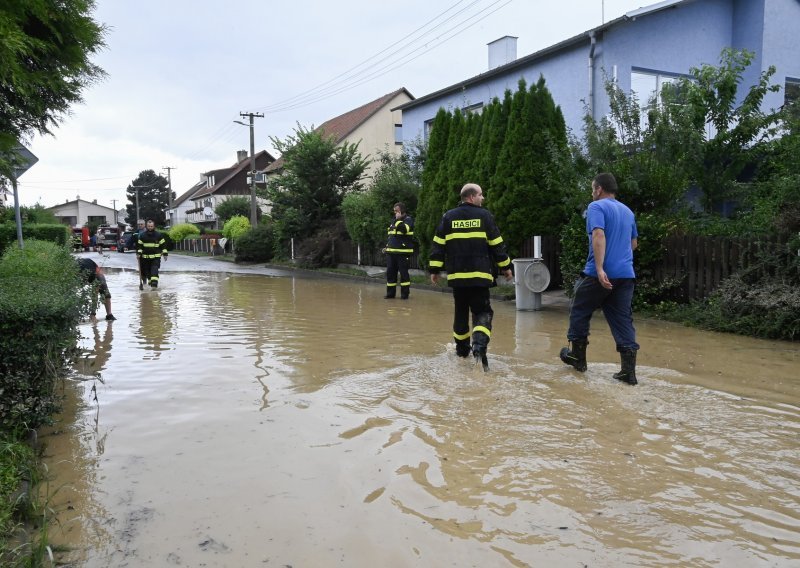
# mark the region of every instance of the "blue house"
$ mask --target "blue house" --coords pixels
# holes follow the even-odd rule
[[[606,79],[613,79],[624,92],[635,91],[640,101],[646,101],[662,84],[687,75],[691,68],[706,64],[718,65],[723,47],[744,48],[755,53],[753,64],[746,70],[740,95],[757,82],[761,73],[773,64],[778,70],[771,80],[783,88],[777,93],[768,93],[764,101],[765,108],[777,108],[790,100],[800,98],[800,0],[668,0],[630,12],[619,18],[523,58],[516,59],[516,38],[507,36],[489,44],[489,71],[396,107],[403,111],[403,141],[407,144],[419,137],[427,139],[433,119],[440,108],[478,111],[496,97],[502,100],[505,90],[516,91],[519,79],[523,77],[530,86],[543,75],[556,103],[561,107],[568,128],[577,136],[582,134],[583,118],[588,110],[597,121],[609,113],[609,101],[604,87]]]

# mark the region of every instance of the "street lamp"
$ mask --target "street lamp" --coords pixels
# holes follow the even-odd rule
[[[257,224],[257,213],[256,188],[256,171],[254,147],[254,117],[263,117],[263,114],[253,113],[240,113],[240,117],[249,116],[249,124],[238,120],[232,122],[249,127],[250,135],[250,158],[251,180],[250,194],[251,200],[251,210],[250,218],[251,226],[255,227]]]

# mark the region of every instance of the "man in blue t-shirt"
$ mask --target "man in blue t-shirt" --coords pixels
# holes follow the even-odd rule
[[[582,372],[587,369],[586,356],[590,323],[593,312],[598,308],[602,309],[610,328],[621,358],[621,371],[612,375],[616,379],[631,385],[637,385],[635,370],[638,349],[632,315],[632,302],[635,283],[635,275],[633,267],[633,252],[637,247],[638,232],[633,212],[616,199],[617,182],[611,173],[601,173],[595,177],[592,183],[592,196],[593,202],[589,204],[586,215],[586,228],[589,239],[589,252],[586,264],[575,284],[574,294],[570,307],[570,323],[567,337],[572,346],[561,348],[560,357],[563,362]]]

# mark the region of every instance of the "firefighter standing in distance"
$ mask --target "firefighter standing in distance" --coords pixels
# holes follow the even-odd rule
[[[439,281],[439,271],[443,268],[447,271],[447,285],[453,288],[454,306],[453,332],[457,356],[468,357],[471,351],[476,361],[481,360],[484,371],[488,371],[487,349],[491,334],[493,313],[490,303],[490,288],[496,286],[497,271],[502,271],[507,279],[511,279],[510,259],[506,253],[502,238],[491,213],[482,208],[483,196],[481,187],[473,183],[466,183],[460,191],[461,202],[459,206],[446,212],[435,232],[429,264],[430,279],[435,284]],[[472,334],[469,325],[469,316],[472,312]]]
[[[141,270],[142,278],[150,283],[151,288],[157,288],[159,280],[159,270],[162,256],[166,260],[168,255],[165,239],[161,233],[155,230],[155,225],[153,219],[148,219],[146,223],[146,230],[138,234],[137,241],[136,253],[141,263]]]
[[[405,300],[409,299],[410,289],[410,279],[409,272],[410,258],[413,253],[413,232],[414,222],[412,217],[407,214],[406,207],[403,203],[399,202],[393,206],[394,218],[388,229],[388,240],[384,252],[388,255],[386,276],[387,282],[387,290],[384,299],[392,299],[396,297],[398,271],[400,276],[401,299]]]

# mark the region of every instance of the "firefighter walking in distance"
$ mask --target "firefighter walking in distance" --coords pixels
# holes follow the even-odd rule
[[[387,290],[384,299],[392,299],[396,297],[399,272],[400,278],[400,297],[404,300],[409,299],[410,289],[410,277],[409,272],[410,258],[413,253],[413,234],[414,220],[407,212],[406,207],[403,203],[399,202],[393,206],[394,218],[388,228],[388,239],[384,252],[388,255],[386,276],[387,282]]]
[[[444,268],[447,273],[447,283],[453,290],[454,308],[453,333],[457,355],[466,358],[471,352],[476,361],[481,360],[484,370],[488,372],[487,350],[491,335],[493,312],[490,303],[490,288],[496,286],[497,273],[501,271],[508,280],[513,276],[502,238],[491,213],[482,207],[484,197],[480,185],[468,182],[460,191],[461,202],[457,207],[446,212],[435,232],[429,263],[430,278],[434,284],[438,283],[440,271]],[[472,332],[469,326],[469,316],[472,312]]]
[[[155,225],[152,219],[146,220],[146,230],[138,234],[137,240],[136,253],[141,263],[141,269],[142,279],[148,282],[153,289],[158,288],[159,278],[159,271],[162,257],[166,262],[168,254],[166,246],[166,242],[162,234],[155,230]]]

